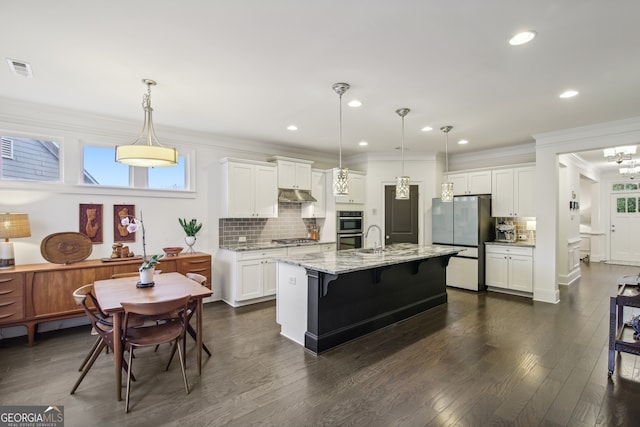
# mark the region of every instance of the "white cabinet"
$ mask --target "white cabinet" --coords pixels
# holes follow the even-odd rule
[[[312,190],[312,186],[311,167],[312,161],[308,161],[277,156],[275,156],[270,159],[275,161],[278,169],[278,188],[287,189]]]
[[[222,217],[233,218],[276,218],[278,213],[277,169],[275,165],[265,162],[253,162],[226,158],[222,160],[223,166],[223,202]]]
[[[222,298],[225,302],[235,307],[275,298],[276,290],[276,268],[275,257],[287,256],[287,248],[277,248],[252,251],[236,251],[220,250],[218,264],[222,272],[221,276]]]
[[[519,168],[492,170],[492,217],[535,217],[534,193],[535,167],[523,167]]]
[[[492,175],[490,170],[484,171],[475,171],[462,173],[448,174],[447,181],[453,183],[453,191],[455,196],[462,195],[492,194]]]
[[[324,171],[319,171],[313,170],[311,176],[311,194],[317,201],[303,204],[302,209],[302,218],[324,218],[326,215],[326,184],[325,186],[326,178]]]
[[[349,194],[347,195],[335,196],[335,203],[364,204],[365,200],[365,176],[363,173],[349,170],[348,178]],[[334,169],[334,177],[337,170],[338,169]]]
[[[516,293],[524,293],[531,294],[533,291],[533,247],[519,247],[503,245],[486,245],[485,253],[486,283],[490,290],[514,291]]]

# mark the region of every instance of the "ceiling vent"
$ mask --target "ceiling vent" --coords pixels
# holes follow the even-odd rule
[[[30,64],[23,61],[20,61],[7,58],[7,62],[9,67],[13,74],[29,78],[32,78],[33,76]]]

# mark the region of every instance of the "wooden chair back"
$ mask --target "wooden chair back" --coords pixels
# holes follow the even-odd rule
[[[199,283],[203,286],[206,287],[207,280],[206,276],[197,273],[187,272],[186,277]]]

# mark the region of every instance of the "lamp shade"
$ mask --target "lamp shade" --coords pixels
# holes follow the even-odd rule
[[[22,213],[0,213],[0,238],[7,240],[10,238],[30,237],[31,235],[28,214]]]
[[[116,147],[116,161],[127,165],[141,167],[166,167],[175,166],[178,162],[178,154],[176,149],[162,146],[154,145],[134,144],[132,145],[124,145]]]
[[[11,238],[30,237],[31,235],[30,227],[28,218],[28,214],[20,213],[0,213],[0,238],[4,238],[4,242],[0,242],[0,269],[6,269],[13,268],[15,265],[13,243],[8,240]]]

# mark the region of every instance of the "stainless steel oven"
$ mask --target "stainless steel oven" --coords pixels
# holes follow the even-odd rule
[[[337,250],[356,249],[362,248],[363,240],[363,233],[356,233],[352,234],[337,234]]]
[[[363,211],[337,211],[337,250],[354,249],[362,248],[363,240]]]

